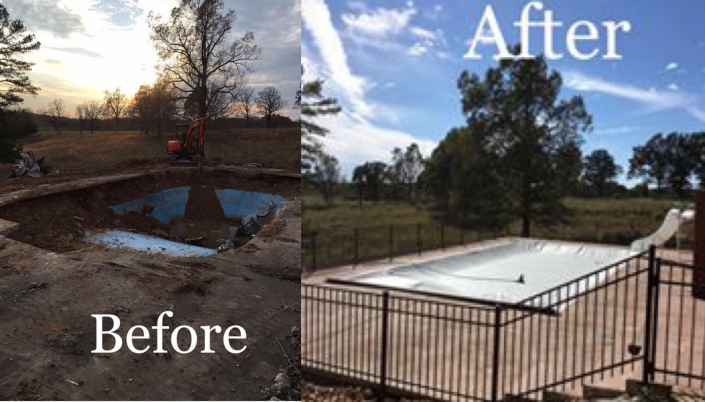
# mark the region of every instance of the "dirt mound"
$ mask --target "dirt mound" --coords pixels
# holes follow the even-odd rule
[[[201,220],[220,221],[225,221],[226,217],[222,207],[213,187],[199,186],[191,186],[189,192],[189,196],[184,215],[184,220],[189,221]]]

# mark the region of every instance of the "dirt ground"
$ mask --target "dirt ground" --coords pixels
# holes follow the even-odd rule
[[[176,258],[85,244],[77,238],[67,242],[60,237],[97,227],[112,226],[115,218],[107,207],[114,202],[137,198],[162,189],[198,183],[277,193],[292,200],[298,196],[299,181],[277,177],[252,177],[224,172],[208,172],[203,176],[181,171],[169,171],[108,185],[11,203],[0,208],[0,218],[21,223],[0,250],[0,399],[139,400],[268,400],[276,394],[283,399],[300,399],[300,392],[296,380],[298,373],[300,310],[300,202],[285,203],[263,232],[242,248],[203,258]],[[96,344],[96,323],[90,314],[116,314],[122,323],[117,332],[123,339],[133,325],[153,326],[163,311],[172,311],[174,316],[163,321],[171,330],[180,325],[190,325],[199,334],[196,349],[191,354],[178,354],[171,348],[170,331],[164,332],[164,344],[169,354],[154,354],[156,332],[150,329],[150,340],[136,340],[136,347],[151,346],[146,354],[133,354],[124,343],[121,350],[112,354],[93,354]],[[212,333],[211,345],[215,354],[202,354],[204,335],[199,326],[242,326],[247,332],[247,340],[233,342],[233,348],[248,347],[242,354],[230,354],[225,350],[221,334]],[[280,371],[294,379],[292,387],[278,393],[270,389]],[[0,185],[2,196],[34,184],[24,180]],[[137,214],[137,218],[147,231],[160,223]],[[180,331],[178,339],[182,348],[188,348],[188,331]],[[59,178],[55,183],[75,184],[76,179]],[[127,226],[130,218],[121,217],[120,226]],[[113,342],[105,337],[107,347]]]

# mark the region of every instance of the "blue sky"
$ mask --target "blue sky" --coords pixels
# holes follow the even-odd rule
[[[367,160],[388,160],[393,147],[418,142],[427,155],[450,128],[464,124],[456,81],[463,69],[481,73],[494,64],[495,47],[489,44],[479,48],[484,57],[481,61],[463,59],[487,4],[491,4],[508,43],[518,43],[520,34],[514,24],[528,0],[360,1],[302,0],[302,56],[307,76],[325,79],[327,92],[341,102],[344,112],[336,117],[321,119],[331,130],[325,146],[338,157],[347,176],[355,165]],[[564,52],[566,27],[579,20],[588,20],[599,26],[605,21],[630,21],[631,32],[617,35],[617,45],[624,59],[580,61],[569,56],[549,63],[550,67],[561,72],[564,78],[564,97],[582,93],[594,118],[594,130],[584,136],[584,153],[596,148],[607,148],[621,165],[626,165],[634,146],[641,144],[657,132],[705,130],[705,8],[703,0],[664,1],[557,0],[542,2],[565,26],[556,30],[556,49]],[[544,34],[534,27],[530,40],[533,49],[542,50]],[[532,11],[532,20],[542,19],[542,12]],[[601,29],[600,47],[604,47],[604,33]]]

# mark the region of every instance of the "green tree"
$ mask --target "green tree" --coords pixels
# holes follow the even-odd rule
[[[352,181],[358,185],[363,185],[363,188],[365,199],[377,201],[383,197],[385,189],[389,182],[389,165],[383,162],[368,162],[358,166],[353,170]]]
[[[423,170],[423,157],[420,151],[418,144],[413,143],[404,150],[400,148],[395,148],[392,153],[392,157],[391,176],[394,180],[396,184],[403,186],[406,200],[411,202],[414,196],[414,191],[417,181]]]
[[[559,99],[563,79],[558,72],[549,70],[544,57],[528,60],[502,60],[497,67],[489,69],[482,78],[464,71],[457,82],[462,96],[462,110],[473,133],[479,137],[479,145],[494,162],[499,178],[511,197],[513,205],[511,209],[522,222],[522,236],[530,236],[532,223],[552,224],[562,220],[567,212],[560,200],[566,193],[561,184],[561,168],[559,155],[563,149],[579,147],[582,141],[582,133],[591,128],[592,119],[579,95],[568,99]],[[481,171],[473,174],[487,174]]]
[[[611,154],[606,149],[598,149],[593,151],[590,155],[586,156],[584,163],[583,180],[590,190],[599,197],[603,197],[607,192],[611,185],[616,185],[615,179],[622,172],[622,168],[615,162]]]
[[[333,199],[335,187],[340,179],[340,169],[336,158],[327,154],[321,154],[317,160],[314,168],[313,179],[316,187],[324,199],[326,205],[331,206],[333,203]]]
[[[672,192],[676,197],[681,198],[686,197],[686,192],[692,188],[692,179],[696,169],[698,156],[691,147],[692,143],[690,134],[680,133],[671,133],[664,138],[665,143],[663,147],[665,151],[665,158],[667,165],[667,181]]]
[[[674,132],[667,135],[658,134],[653,137],[643,146],[635,147],[630,163],[629,177],[642,177],[646,183],[655,183],[657,191],[667,186],[671,193],[679,198],[683,198],[692,187],[692,179],[698,175],[698,171],[702,158],[703,145],[698,145],[699,139],[698,134],[691,134]]]
[[[480,228],[500,228],[509,223],[513,217],[508,213],[511,203],[497,165],[498,160],[489,156],[480,141],[481,137],[471,126],[470,127],[453,128],[439,144],[426,162],[425,169],[421,176],[420,181],[434,201],[434,206],[445,219],[451,222],[458,222]]]
[[[328,130],[316,122],[316,117],[330,115],[334,115],[342,111],[334,98],[326,97],[323,93],[323,82],[318,80],[307,82],[302,82],[302,99],[300,102],[302,119],[301,124],[301,156],[302,170],[306,176],[312,169],[318,158],[324,154],[320,140],[323,137],[327,134]],[[302,77],[304,71],[302,66]]]
[[[583,165],[582,152],[578,143],[572,143],[559,148],[556,153],[555,163],[556,177],[560,193],[570,195],[575,195],[578,191],[580,183],[580,179],[583,169]]]
[[[15,145],[17,139],[30,134],[36,131],[36,125],[27,112],[21,109],[12,109],[23,102],[22,94],[38,95],[40,88],[32,84],[26,72],[30,71],[34,63],[22,60],[21,55],[40,49],[40,42],[35,41],[35,35],[26,33],[26,28],[21,20],[11,20],[5,5],[0,4],[0,162],[11,162],[15,160],[19,152]]]
[[[665,143],[663,135],[660,133],[650,138],[646,144],[642,146],[638,146],[633,149],[633,155],[629,162],[628,178],[632,179],[637,178],[642,178],[645,184],[654,184],[659,192],[665,185],[667,174],[667,163],[665,159],[666,150],[664,149]]]
[[[695,175],[698,181],[700,189],[705,189],[705,132],[699,132],[693,134],[691,138],[691,144],[690,146],[695,156]]]

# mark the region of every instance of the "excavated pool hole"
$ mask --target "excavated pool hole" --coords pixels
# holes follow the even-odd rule
[[[111,248],[119,248],[178,256],[202,256],[215,254],[218,247],[225,245],[227,240],[232,240],[235,247],[244,246],[256,233],[243,233],[243,217],[255,215],[259,226],[264,226],[272,221],[281,203],[298,195],[299,181],[284,178],[270,177],[264,179],[235,177],[231,174],[212,172],[203,176],[191,173],[165,171],[165,173],[59,193],[13,203],[0,208],[0,218],[19,223],[19,229],[11,234],[10,238],[58,253],[83,249],[92,244],[102,244]],[[240,228],[236,236],[231,235],[234,227]]]

